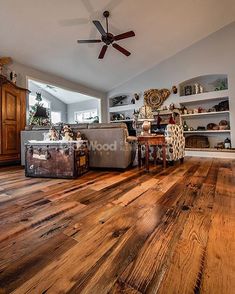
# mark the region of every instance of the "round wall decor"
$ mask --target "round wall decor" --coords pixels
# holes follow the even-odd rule
[[[149,90],[144,92],[144,101],[146,105],[151,107],[153,110],[157,110],[164,102],[170,95],[170,91],[167,89],[160,89],[162,90],[155,89],[151,89]]]

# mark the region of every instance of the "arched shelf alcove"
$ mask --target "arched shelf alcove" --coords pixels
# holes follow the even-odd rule
[[[204,93],[216,91],[221,90],[227,90],[228,88],[228,76],[225,74],[207,74],[209,75],[204,75],[198,76],[182,82],[179,85],[179,95],[181,96],[198,94],[196,90],[195,91],[195,86],[196,84],[202,87],[200,93]],[[188,87],[189,91],[191,86],[191,94],[186,93],[186,87]]]

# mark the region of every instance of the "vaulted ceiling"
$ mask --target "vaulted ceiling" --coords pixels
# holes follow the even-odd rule
[[[42,0],[38,1],[26,0],[0,0],[0,56],[8,55],[20,63],[60,76],[72,81],[78,82],[98,90],[108,91],[173,55],[235,20],[235,0],[125,0]],[[113,48],[109,48],[104,60],[97,60],[102,44],[95,44],[89,45],[76,43],[76,39],[98,38],[99,34],[92,23],[93,18],[104,22],[102,14],[105,9],[111,10],[110,29],[113,34],[117,34],[131,30],[135,31],[136,37],[120,41],[118,43],[133,53],[130,57],[125,57]]]
[[[64,89],[57,86],[52,85],[43,83],[41,82],[30,80],[28,82],[28,90],[29,88],[30,92],[35,85],[42,94],[45,92],[46,92],[50,94],[60,100],[66,104],[70,104],[80,102],[91,100],[96,100],[98,99],[87,95],[86,95],[76,92]]]

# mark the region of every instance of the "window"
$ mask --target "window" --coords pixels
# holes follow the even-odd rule
[[[50,115],[51,121],[53,124],[57,124],[57,123],[61,122],[61,112],[51,111],[49,111]],[[36,98],[36,96],[30,94],[29,97],[29,111],[33,105],[34,106],[37,103]],[[42,101],[39,103],[44,107],[49,110],[50,110],[50,106],[51,106],[49,101],[42,97]]]
[[[79,111],[74,113],[74,120],[77,122],[82,122],[91,120],[91,118],[93,118],[97,116],[98,116],[98,110],[96,109],[91,109],[93,110],[89,110]]]
[[[36,96],[30,94],[29,97],[29,108],[30,108],[36,104],[37,103],[36,98]],[[42,97],[42,101],[40,102],[42,105],[44,107],[48,109],[50,108],[50,102],[43,98]]]
[[[54,124],[61,122],[61,112],[57,112],[51,111],[51,122]]]

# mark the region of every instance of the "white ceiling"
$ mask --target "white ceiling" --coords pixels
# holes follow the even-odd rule
[[[31,88],[31,84],[37,86],[44,91],[48,92],[49,93],[63,102],[67,104],[68,104],[85,101],[92,100],[92,99],[97,100],[97,98],[96,98],[79,93],[60,88],[56,86],[35,81],[29,80],[29,91]]]
[[[0,0],[0,55],[9,55],[19,62],[38,69],[61,76],[72,81],[79,82],[99,90],[108,91],[133,77],[212,33],[235,20],[235,0],[121,0],[6,0]],[[98,37],[99,35],[91,21],[95,19],[103,20],[102,13],[108,6],[111,13],[110,21],[112,34],[117,34],[131,30],[135,31],[136,37],[120,41],[118,42],[133,54],[129,57],[125,57],[113,48],[109,48],[104,60],[97,60],[102,44],[96,44],[89,45],[76,43],[76,39],[86,39],[90,37]]]

